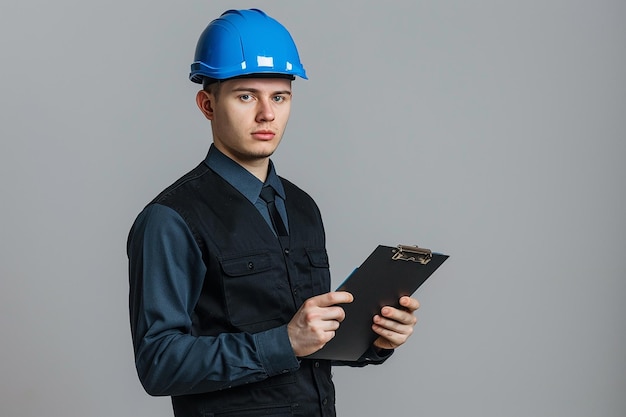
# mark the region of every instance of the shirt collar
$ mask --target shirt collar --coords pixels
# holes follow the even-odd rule
[[[285,199],[285,192],[282,184],[276,172],[274,165],[270,159],[268,173],[265,184],[247,170],[221,152],[212,143],[204,163],[254,204],[260,196],[261,188],[265,185],[269,185],[273,187],[279,197]]]

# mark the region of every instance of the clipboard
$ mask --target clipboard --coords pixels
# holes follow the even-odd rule
[[[345,317],[334,337],[321,349],[305,358],[350,361],[356,361],[367,351],[378,336],[371,328],[373,315],[380,313],[380,309],[385,305],[399,307],[399,298],[404,295],[412,295],[445,261],[449,256],[432,252],[428,249],[407,245],[400,245],[393,247],[379,245],[360,266],[353,271],[336,290],[353,293],[354,299],[352,303],[341,305],[345,312]]]

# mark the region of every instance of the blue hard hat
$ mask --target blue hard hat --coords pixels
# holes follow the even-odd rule
[[[229,10],[225,12],[218,18],[212,21],[202,33],[197,44],[194,61],[191,66],[190,80],[196,83],[202,83],[205,77],[212,79],[221,80],[245,75],[258,74],[280,74],[288,76],[298,76],[307,80],[306,72],[300,61],[296,46],[290,34],[283,25],[260,10],[256,9],[247,10]]]

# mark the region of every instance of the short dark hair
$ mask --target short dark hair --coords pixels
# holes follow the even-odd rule
[[[220,90],[222,80],[215,79],[207,77],[203,77],[203,90],[215,96],[216,100],[218,98]]]

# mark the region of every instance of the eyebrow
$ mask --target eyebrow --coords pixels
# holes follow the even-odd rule
[[[260,90],[255,88],[245,87],[236,87],[231,90],[231,92],[245,92],[258,93],[262,91]],[[278,95],[282,94],[285,95],[290,95],[292,94],[291,90],[279,90],[271,93],[270,95]]]

